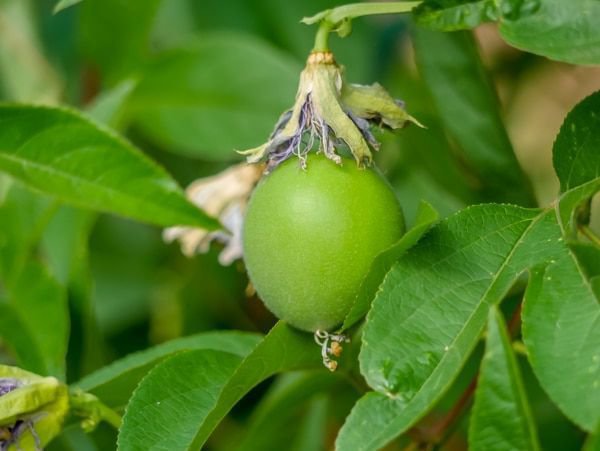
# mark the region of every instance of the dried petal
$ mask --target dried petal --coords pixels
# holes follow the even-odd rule
[[[360,131],[346,113],[340,102],[340,95],[342,84],[341,70],[336,64],[320,64],[312,68],[313,90],[313,106],[315,114],[333,133],[337,138],[343,140],[352,152],[358,164],[369,163],[372,157],[370,150]],[[337,163],[341,163],[341,159],[338,155],[333,156],[327,155],[327,149],[323,149],[328,157],[334,159]]]
[[[257,165],[239,164],[211,177],[200,179],[190,185],[186,191],[187,195],[190,200],[212,216],[218,218],[224,226],[223,230],[212,231],[196,228],[178,226],[165,229],[163,233],[163,239],[168,242],[176,240],[180,242],[182,253],[187,256],[192,256],[197,253],[207,253],[211,243],[215,241],[223,243],[225,247],[218,258],[222,265],[228,265],[242,256],[241,233],[244,213],[248,198],[254,186],[262,174],[262,167]]]
[[[304,168],[307,153],[312,149],[317,138],[319,141],[320,151],[337,163],[341,163],[341,159],[335,149],[338,143],[346,144],[359,165],[369,164],[372,158],[371,148],[378,150],[379,143],[369,128],[373,125],[383,125],[392,129],[401,128],[411,122],[421,126],[419,122],[407,113],[402,102],[394,99],[377,83],[371,86],[353,85],[344,83],[341,68],[337,65],[331,52],[314,52],[309,55],[306,68],[302,71],[294,107],[282,115],[269,139],[265,144],[239,153],[247,156],[247,162],[252,163],[267,160],[267,172],[293,155],[298,155]]]

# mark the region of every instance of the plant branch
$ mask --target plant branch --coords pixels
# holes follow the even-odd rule
[[[409,12],[421,3],[421,1],[401,1],[399,2],[374,2],[349,4],[326,10],[319,13],[313,16],[303,18],[301,22],[310,25],[318,22],[327,21],[335,25],[345,20],[352,19],[359,17],[371,15],[392,14],[404,13]]]
[[[348,35],[350,28],[350,21],[355,18],[369,15],[396,14],[409,12],[421,3],[421,1],[399,1],[395,2],[374,2],[349,4],[326,10],[319,13],[313,16],[303,18],[301,22],[309,25],[319,23],[319,28],[315,40],[315,45],[312,52],[322,52],[329,51],[328,44],[328,36],[330,32],[337,31],[342,36]]]
[[[112,409],[105,405],[95,396],[89,393],[84,392],[80,390],[73,390],[70,395],[70,402],[71,408],[76,415],[83,417],[81,425],[86,432],[92,431],[100,421],[105,421],[118,430],[121,426],[122,420],[121,416]]]
[[[466,409],[466,407],[470,404],[477,385],[478,374],[473,377],[470,383],[451,409],[433,429],[433,435],[436,443],[440,443],[444,441],[450,428],[461,416]]]

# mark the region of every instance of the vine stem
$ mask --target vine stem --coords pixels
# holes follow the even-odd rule
[[[118,430],[122,423],[122,417],[116,412],[104,404],[95,396],[77,389],[70,393],[69,399],[71,407],[77,416],[85,417],[81,427],[89,427],[89,430],[93,430],[99,421],[105,421]]]
[[[579,231],[587,238],[593,243],[599,246],[600,246],[600,238],[593,232],[589,226],[580,224],[578,227]]]
[[[372,15],[393,14],[405,13],[409,12],[421,3],[421,1],[397,1],[395,2],[375,2],[348,4],[323,11],[313,16],[303,18],[302,22],[309,25],[319,23],[319,28],[317,31],[313,52],[324,52],[329,51],[328,42],[329,33],[336,30],[341,25],[348,22],[353,19],[359,17]]]
[[[312,52],[325,52],[329,51],[328,42],[329,33],[332,31],[333,25],[329,22],[324,20],[321,23],[317,31],[315,39],[315,43]]]
[[[101,418],[113,426],[117,430],[121,427],[122,421],[122,417],[118,414],[112,409],[103,404],[98,405],[101,414]]]

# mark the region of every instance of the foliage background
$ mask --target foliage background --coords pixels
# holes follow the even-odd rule
[[[299,72],[312,44],[314,30],[298,22],[300,18],[340,3],[316,0],[285,2],[270,0],[202,0],[117,0],[87,1],[52,16],[52,0],[0,0],[0,100],[74,105],[107,122],[168,169],[183,187],[197,178],[216,173],[239,159],[232,150],[262,143],[282,110],[292,103]],[[398,193],[410,223],[422,198],[428,200],[444,217],[475,202],[516,201],[513,193],[499,189],[471,159],[479,156],[468,153],[478,132],[477,113],[452,116],[480,102],[495,108],[495,99],[469,83],[467,73],[478,72],[477,51],[500,99],[498,110],[511,142],[500,136],[494,144],[512,146],[532,185],[536,204],[546,206],[556,199],[559,186],[551,164],[551,145],[567,112],[580,100],[600,86],[600,69],[553,62],[509,47],[500,39],[495,25],[482,25],[475,31],[476,53],[466,56],[464,66],[451,73],[443,64],[450,44],[431,31],[418,30],[413,49],[414,27],[407,18],[395,16],[355,20],[352,36],[343,40],[332,38],[333,49],[351,81],[364,84],[379,81],[394,95],[406,101],[408,111],[429,127],[426,131],[414,128],[383,136],[384,144],[376,159]],[[128,353],[195,332],[222,329],[266,332],[275,322],[256,297],[245,295],[247,280],[241,264],[221,268],[216,259],[218,249],[190,259],[182,256],[176,244],[165,245],[159,228],[111,216],[63,206],[1,174],[0,183],[0,247],[2,286],[33,253],[35,262],[29,270],[31,280],[51,279],[44,288],[67,301],[71,320],[66,379],[71,382]],[[283,410],[282,418],[293,418],[298,430],[293,443],[299,449],[315,449],[312,440],[323,435],[330,444],[359,393],[334,375],[292,374],[259,385],[233,410],[208,443],[210,449],[231,449],[251,442],[246,427],[268,403],[276,403],[278,392],[306,377],[335,391],[314,390],[315,395]],[[576,449],[585,435],[565,419],[540,389],[525,359],[519,358],[529,398],[537,420],[543,449]],[[112,449],[116,433],[104,425],[88,438],[73,428],[52,445],[52,449]],[[435,421],[450,407],[474,373],[480,348],[448,394],[423,424]],[[263,449],[278,449],[289,440],[274,423]],[[466,423],[461,422],[449,441],[446,449],[465,449]],[[14,363],[14,356],[0,341],[0,363]],[[476,96],[474,104],[460,106],[460,97]],[[599,215],[592,213],[592,228],[600,232]],[[419,74],[418,67],[428,66],[428,80]],[[522,204],[534,205],[533,199],[520,198]]]

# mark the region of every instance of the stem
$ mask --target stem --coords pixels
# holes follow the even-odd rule
[[[313,51],[318,52],[329,51],[328,44],[328,36],[330,32],[335,30],[342,22],[351,20],[358,17],[373,15],[392,14],[396,14],[409,12],[421,3],[421,1],[398,1],[394,2],[374,2],[349,4],[323,11],[313,16],[303,18],[302,22],[309,25],[319,23],[319,28],[316,35],[315,44]]]
[[[121,427],[122,421],[122,417],[112,409],[103,404],[99,404],[98,407],[102,419],[111,425],[117,430]]]
[[[521,324],[521,316],[523,304],[523,300],[521,300],[515,309],[510,320],[509,321],[507,327],[509,334],[509,336],[514,337],[517,335]]]
[[[477,385],[477,374],[471,381],[469,385],[446,416],[438,423],[437,428],[434,429],[434,436],[437,440],[436,443],[442,443],[446,439],[451,426],[459,419],[467,407],[471,402],[473,396]]]
[[[329,34],[332,30],[333,26],[328,20],[323,20],[320,24],[315,37],[315,42],[312,52],[329,52],[328,41]]]
[[[594,244],[600,246],[600,238],[592,231],[590,227],[586,225],[580,224],[578,227],[579,231]]]
[[[112,409],[105,405],[95,396],[89,393],[84,392],[78,389],[74,389],[70,394],[69,400],[71,408],[74,414],[78,416],[83,417],[82,426],[86,432],[91,432],[100,421],[105,421],[111,425],[116,429],[120,428],[122,421],[121,416]]]

